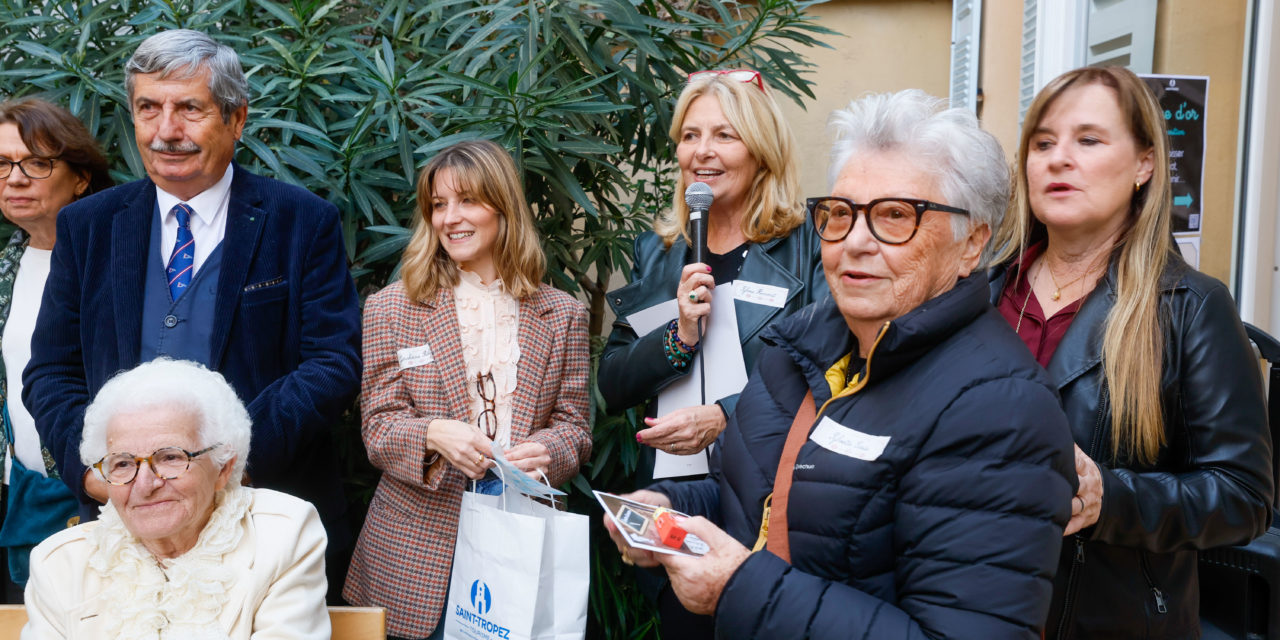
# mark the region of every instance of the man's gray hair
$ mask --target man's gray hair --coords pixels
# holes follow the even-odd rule
[[[199,424],[195,451],[217,444],[224,444],[208,454],[220,468],[234,456],[236,461],[231,478],[233,483],[239,483],[249,456],[251,433],[251,419],[245,407],[231,386],[222,375],[194,362],[161,358],[143,364],[113,377],[103,386],[85,412],[80,451],[81,462],[89,466],[107,455],[107,425],[117,415],[164,408],[188,411],[195,415]],[[135,456],[150,455],[151,451],[134,451]]]
[[[846,164],[857,154],[893,151],[904,153],[915,160],[920,171],[935,176],[948,205],[964,208],[970,212],[969,221],[958,215],[951,216],[953,230],[957,241],[975,225],[988,224],[993,236],[1005,214],[1010,192],[1010,170],[999,142],[989,133],[981,129],[976,116],[968,110],[947,107],[946,101],[929,95],[917,88],[893,93],[872,94],[851,102],[849,106],[832,114],[830,124],[834,139],[829,180],[833,185]],[[987,266],[990,248],[984,250],[980,268]]]
[[[125,86],[129,100],[132,105],[136,74],[160,73],[161,78],[175,77],[181,79],[189,78],[199,73],[202,67],[210,71],[208,87],[218,104],[224,122],[229,122],[234,112],[249,102],[248,83],[237,55],[233,49],[218,43],[202,32],[192,30],[178,29],[158,33],[144,40],[125,65]]]

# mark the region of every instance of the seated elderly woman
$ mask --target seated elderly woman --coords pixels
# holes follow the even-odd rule
[[[1038,638],[1048,607],[1053,573],[1075,483],[1070,433],[1047,377],[989,303],[983,250],[1008,201],[1008,170],[999,145],[970,114],[916,91],[865,97],[832,117],[836,140],[832,196],[808,200],[831,295],[770,327],[755,370],[724,433],[707,481],[658,484],[631,497],[700,516],[683,521],[684,528],[710,545],[704,556],[657,555],[627,547],[610,523],[605,524],[631,563],[665,566],[677,596],[691,611],[714,614],[719,638]]]
[[[111,379],[86,410],[80,454],[107,482],[109,499],[99,520],[56,533],[31,553],[31,576],[25,596],[29,620],[22,637],[26,640],[53,638],[330,638],[330,628],[325,603],[324,553],[327,537],[313,506],[286,494],[240,486],[250,446],[250,417],[230,385],[218,374],[190,361],[154,360]]]

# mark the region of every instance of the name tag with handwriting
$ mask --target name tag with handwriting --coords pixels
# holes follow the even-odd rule
[[[866,461],[874,461],[883,453],[891,438],[887,436],[877,436],[863,433],[841,425],[828,417],[823,417],[809,439],[825,448],[839,454]]]
[[[781,309],[786,304],[788,289],[783,287],[746,281],[736,280],[733,287],[735,299],[753,303],[765,305]]]
[[[400,370],[408,368],[420,366],[433,362],[434,359],[429,345],[425,344],[420,346],[397,350],[397,356]]]

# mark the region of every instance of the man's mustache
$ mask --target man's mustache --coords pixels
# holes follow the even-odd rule
[[[147,148],[153,152],[165,153],[197,153],[201,151],[201,147],[193,142],[173,143],[168,143],[158,140],[154,140]]]

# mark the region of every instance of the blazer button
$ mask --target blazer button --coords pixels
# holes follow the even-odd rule
[[[174,328],[178,323],[178,318],[173,315],[167,315],[164,319],[164,324],[166,328]]]

